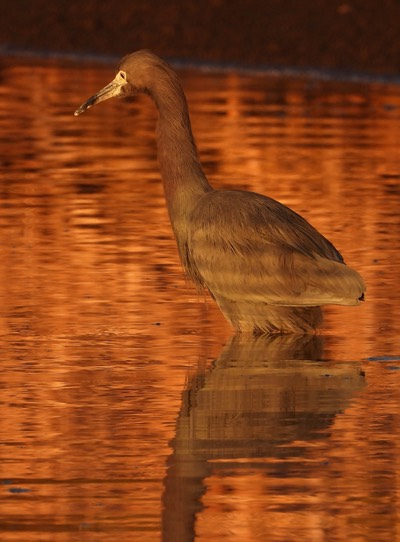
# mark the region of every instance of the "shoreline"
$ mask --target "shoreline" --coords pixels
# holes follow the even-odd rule
[[[378,5],[375,0],[308,0],[304,3],[298,1],[260,0],[207,0],[201,3],[173,0],[162,5],[156,0],[120,0],[116,3],[94,0],[80,1],[20,0],[6,6],[0,19],[0,52],[17,51],[71,55],[98,56],[109,59],[118,58],[136,50],[146,48],[165,58],[185,62],[252,67],[266,66],[278,70],[287,69],[305,71],[313,70],[340,73],[368,74],[389,77],[400,77],[400,41],[397,36],[400,20],[400,3],[396,0],[384,0]]]

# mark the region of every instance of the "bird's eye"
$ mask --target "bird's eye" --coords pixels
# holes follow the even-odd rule
[[[122,79],[126,80],[126,73],[121,71],[120,70],[119,74]]]

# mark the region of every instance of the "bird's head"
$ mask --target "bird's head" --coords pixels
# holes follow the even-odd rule
[[[76,110],[74,114],[76,117],[89,108],[98,103],[113,97],[127,96],[136,92],[144,92],[148,91],[154,79],[154,70],[162,71],[168,69],[168,65],[150,51],[142,50],[126,56],[119,63],[115,77],[111,82],[91,97]]]

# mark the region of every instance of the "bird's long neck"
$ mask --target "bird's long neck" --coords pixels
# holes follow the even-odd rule
[[[150,93],[156,104],[159,112],[157,131],[158,158],[162,177],[169,214],[172,226],[179,245],[186,240],[186,234],[190,219],[190,215],[198,200],[206,193],[212,190],[202,169],[191,129],[187,103],[182,89],[172,69],[171,72],[164,71],[162,77],[158,78],[157,84]]]

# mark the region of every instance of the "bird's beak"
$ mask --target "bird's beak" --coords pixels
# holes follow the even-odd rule
[[[121,75],[121,72],[118,72],[114,79],[106,86],[90,98],[77,109],[74,113],[75,117],[79,115],[89,108],[98,103],[113,97],[119,96],[125,93],[123,88],[127,83],[125,75]]]

